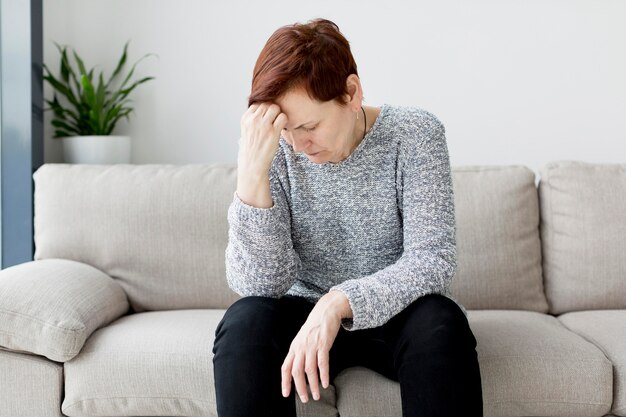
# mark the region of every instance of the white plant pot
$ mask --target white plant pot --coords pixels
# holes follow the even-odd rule
[[[129,164],[131,159],[131,138],[128,136],[117,136],[103,135],[101,136],[79,136],[63,137],[62,139],[64,162],[78,164]]]

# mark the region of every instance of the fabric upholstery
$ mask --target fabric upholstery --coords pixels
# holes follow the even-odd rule
[[[65,397],[62,404],[62,410],[65,415],[72,417],[101,415],[110,416],[152,415],[173,416],[188,416],[193,415],[216,416],[214,379],[213,375],[212,350],[216,327],[226,310],[190,309],[139,313],[128,315],[95,332],[88,340],[80,355],[65,364]],[[301,417],[330,417],[336,415],[334,389],[322,390],[322,399],[301,404],[295,399]]]
[[[54,361],[63,362],[69,360],[78,354],[86,340],[96,329],[109,323],[126,312],[129,306],[125,293],[118,283],[102,272],[88,265],[69,260],[59,259],[47,259],[19,264],[0,271],[0,345],[11,350],[30,352],[44,356]]]
[[[147,415],[215,415],[215,395],[213,381],[211,351],[215,329],[225,310],[178,310],[163,312],[149,312],[125,316],[94,333],[78,356],[65,364],[65,399],[62,406],[63,413],[69,416],[90,416],[98,412],[108,416]],[[477,348],[483,381],[485,416],[556,415],[586,416],[607,414],[611,408],[612,390],[612,365],[602,352],[590,342],[568,330],[554,317],[534,312],[495,310],[469,311],[470,324],[478,342]],[[401,416],[400,385],[366,368],[355,367],[344,370],[333,382],[337,397],[331,388],[322,391],[322,400],[303,404],[296,400],[299,416],[333,416],[337,412],[342,416]]]
[[[335,377],[334,384],[337,395],[337,409],[341,417],[377,417],[381,416],[392,417],[402,417],[402,408],[400,386],[399,382],[394,381],[366,367],[357,366],[345,369]],[[371,394],[375,392],[375,397]]]
[[[538,200],[534,173],[524,166],[467,166],[452,168],[457,230],[457,272],[452,283],[452,294],[466,309],[508,309],[546,312],[548,308],[543,290],[541,264],[541,250],[539,234],[539,215]]]
[[[566,313],[557,318],[569,329],[575,332],[599,347],[613,364],[614,372],[613,395],[613,406],[611,411],[617,415],[626,415],[626,310],[597,310]]]
[[[134,312],[188,308],[226,308],[240,296],[229,289],[226,282],[224,257],[228,227],[226,215],[236,185],[236,168],[234,164],[144,165],[98,165],[44,164],[33,175],[35,182],[35,259],[60,258],[75,260],[94,266],[117,280],[124,289]]]
[[[484,416],[489,417],[520,416],[602,416],[610,411],[612,397],[612,364],[596,346],[568,330],[554,317],[534,312],[497,310],[471,310],[469,314],[469,322],[477,340],[477,349],[483,386]],[[362,366],[343,370],[335,380],[338,410],[341,417],[367,417],[372,416],[401,417],[400,384]]]
[[[477,350],[483,384],[484,416],[599,416],[609,413],[612,400],[612,364],[596,346],[568,330],[554,317],[533,312],[497,310],[478,310],[469,312],[470,325],[478,341]]]
[[[63,392],[63,367],[61,363],[51,361],[41,356],[27,353],[20,353],[8,350],[0,346],[0,417],[63,417],[60,406]]]
[[[215,329],[227,307],[239,297],[227,287],[224,275],[224,251],[227,241],[226,213],[236,185],[236,164],[187,165],[87,165],[45,164],[34,175],[36,261],[64,258],[90,265],[110,276],[123,288],[134,311],[93,332],[78,355],[65,363],[64,387],[58,388],[38,366],[8,365],[7,358],[21,355],[36,359],[59,369],[64,365],[33,354],[0,351],[0,370],[11,369],[6,375],[0,371],[0,398],[15,396],[6,416],[70,416],[191,415],[216,416],[211,351]],[[558,163],[549,164],[542,173],[539,199],[533,172],[523,166],[476,166],[452,167],[456,214],[458,268],[452,287],[453,296],[468,309],[470,325],[477,339],[486,416],[626,416],[623,407],[623,312],[609,309],[623,309],[624,258],[623,225],[623,167]],[[346,368],[322,394],[322,401],[296,402],[298,416],[401,416],[400,385],[364,367]],[[543,313],[582,308],[605,309],[592,315],[563,314],[557,318]],[[544,296],[543,270],[548,298]],[[18,401],[24,407],[16,413]]]
[[[595,164],[576,161],[557,161],[548,164],[540,170],[539,188],[542,220],[541,230],[546,293],[552,315],[573,311],[595,309],[626,309],[626,164]]]

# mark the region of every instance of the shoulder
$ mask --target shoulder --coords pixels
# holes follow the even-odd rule
[[[431,112],[422,108],[414,106],[389,105],[387,116],[389,123],[397,128],[399,133],[403,133],[414,138],[422,136],[430,136],[439,133],[445,133],[445,127],[439,118]]]
[[[394,130],[394,136],[398,139],[400,159],[404,160],[414,158],[419,154],[424,152],[428,149],[439,148],[446,148],[445,129],[444,125],[438,117],[433,113],[423,108],[412,106],[406,106],[390,105],[387,113],[390,129]]]

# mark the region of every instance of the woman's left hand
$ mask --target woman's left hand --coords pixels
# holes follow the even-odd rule
[[[341,321],[345,314],[345,305],[349,306],[347,299],[341,292],[331,291],[320,298],[291,344],[290,349],[281,367],[283,397],[289,396],[291,387],[291,379],[293,375],[296,390],[304,404],[308,399],[307,383],[305,377],[306,373],[313,398],[319,401],[319,383],[320,379],[325,390],[329,385],[329,352],[341,326]]]

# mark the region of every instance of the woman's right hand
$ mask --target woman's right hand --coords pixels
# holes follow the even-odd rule
[[[269,171],[279,145],[280,133],[286,125],[288,119],[277,104],[269,102],[252,104],[241,118],[241,135],[239,144],[238,165],[237,194],[244,203],[258,208],[269,208],[273,206],[269,182]]]
[[[279,144],[280,133],[287,124],[287,116],[282,112],[280,107],[276,104],[271,102],[253,103],[244,114],[241,119],[241,134],[239,146],[238,165],[239,169],[252,175],[267,175],[271,166],[272,161],[277,151]]]

